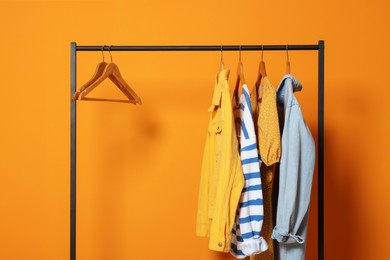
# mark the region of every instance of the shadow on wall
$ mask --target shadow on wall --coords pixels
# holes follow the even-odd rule
[[[306,253],[305,257],[308,259],[318,259],[318,211],[319,207],[318,202],[318,125],[316,120],[315,122],[309,121],[311,122],[306,122],[314,139],[316,148],[316,159],[313,178],[312,183],[311,195],[310,200],[309,211],[308,228],[306,242]]]
[[[127,114],[124,109],[118,111],[114,111],[107,116],[105,120],[101,120],[101,129],[107,130],[102,135],[109,138],[105,142],[106,149],[105,149],[103,157],[111,159],[111,162],[100,162],[109,165],[113,172],[117,172],[128,171],[129,167],[130,161],[140,163],[145,162],[152,157],[163,138],[163,126],[156,114],[156,112],[144,106],[137,105],[129,109]]]
[[[338,260],[339,259],[354,259],[351,255],[345,248],[351,248],[352,246],[349,238],[352,234],[349,227],[356,227],[355,218],[350,217],[354,215],[354,200],[356,200],[351,192],[351,187],[346,180],[341,172],[347,172],[351,173],[355,172],[354,167],[355,163],[353,159],[352,153],[344,154],[340,155],[340,144],[335,141],[334,134],[330,128],[326,126],[325,133],[325,160],[324,158],[325,166],[324,172],[325,186],[325,222],[324,226],[325,242],[325,254],[327,258]],[[329,240],[332,240],[333,249],[332,252],[327,251],[327,245]]]
[[[95,158],[89,158],[97,172],[91,173],[89,178],[95,179],[91,185],[91,212],[87,213],[91,216],[89,227],[91,231],[86,231],[86,240],[82,241],[83,247],[82,258],[90,259],[88,255],[93,254],[99,256],[96,260],[117,259],[124,259],[129,252],[129,246],[128,241],[133,241],[138,239],[129,240],[128,236],[132,234],[131,230],[130,215],[137,206],[132,205],[139,202],[134,200],[134,195],[139,187],[149,182],[148,179],[152,177],[145,174],[145,172],[150,172],[154,166],[151,162],[153,158],[160,153],[161,144],[164,137],[164,129],[156,110],[149,109],[145,106],[128,105],[129,109],[123,104],[113,104],[109,105],[102,103],[93,108],[100,110],[90,113],[96,117],[91,128],[95,130],[95,142],[99,142]]]

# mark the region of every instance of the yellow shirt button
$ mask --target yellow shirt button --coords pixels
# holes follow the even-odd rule
[[[223,243],[222,245],[222,242],[219,242],[218,245],[220,247],[222,247]]]

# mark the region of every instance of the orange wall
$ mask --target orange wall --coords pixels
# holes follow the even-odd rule
[[[325,224],[326,259],[386,259],[390,212],[387,201],[390,195],[388,168],[389,125],[387,76],[390,68],[388,1],[273,1],[143,1],[0,1],[0,34],[2,100],[0,104],[1,117],[0,210],[0,260],[58,260],[69,259],[69,51],[71,40],[83,45],[255,44],[314,44],[324,38],[326,47],[326,99],[325,183],[326,187]],[[234,258],[207,250],[207,239],[195,237],[195,220],[201,159],[215,72],[219,64],[219,53],[152,53],[112,52],[113,59],[119,66],[123,75],[141,97],[144,104],[140,106],[113,103],[81,102],[78,107],[78,260],[160,259],[217,260]],[[292,72],[303,84],[303,91],[297,95],[309,126],[316,136],[317,57],[315,52],[290,52]],[[78,57],[78,86],[89,79],[101,57],[100,52],[80,53]],[[271,81],[277,86],[285,70],[285,52],[266,52],[264,56]],[[316,259],[317,189],[313,189],[308,242],[307,259]],[[254,82],[260,52],[243,52],[243,58],[247,82]],[[230,83],[234,83],[238,52],[224,53],[225,65],[231,68]],[[120,96],[112,83],[107,82],[93,93],[102,96]]]

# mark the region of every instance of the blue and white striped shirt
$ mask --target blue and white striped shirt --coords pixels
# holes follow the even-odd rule
[[[241,160],[245,181],[244,187],[242,191],[239,204],[237,208],[236,216],[232,231],[231,254],[240,259],[256,254],[258,254],[268,249],[267,242],[260,236],[264,216],[263,209],[263,200],[260,170],[260,163],[257,146],[257,142],[254,125],[252,117],[252,111],[250,101],[249,91],[245,83],[242,88],[242,93],[240,98],[239,109],[235,114],[237,120],[241,121],[240,130],[240,150]]]

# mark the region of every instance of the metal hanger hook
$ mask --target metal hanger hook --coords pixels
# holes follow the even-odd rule
[[[289,56],[288,49],[288,45],[286,45],[286,52],[287,58],[287,62],[289,62]]]
[[[263,61],[263,60],[264,46],[262,44],[262,50],[261,57],[261,61]]]
[[[102,46],[101,50],[103,62],[105,61],[104,52],[103,53],[105,45],[103,46]]]
[[[110,56],[110,60],[112,64],[112,58],[111,49],[112,45],[111,44],[108,48],[108,49]]]
[[[222,64],[223,62],[223,47],[221,44],[221,50],[220,59],[222,60],[220,60]]]

